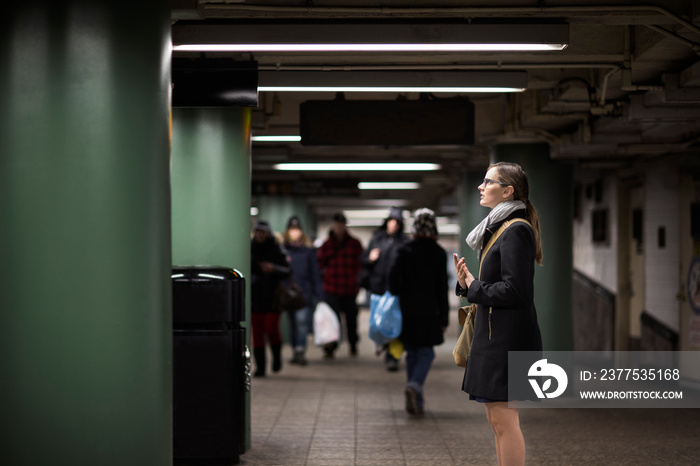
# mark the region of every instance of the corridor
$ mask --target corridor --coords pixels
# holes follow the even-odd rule
[[[452,313],[445,344],[436,349],[437,356],[425,386],[426,411],[424,416],[411,416],[404,409],[403,387],[405,376],[403,361],[399,373],[390,373],[385,370],[380,357],[375,356],[372,342],[366,337],[369,312],[364,308],[360,315],[361,341],[358,358],[347,357],[347,345],[342,345],[334,360],[324,360],[320,348],[310,347],[307,353],[309,365],[302,367],[287,364],[292,352],[285,347],[285,365],[280,373],[253,380],[251,399],[252,447],[241,458],[241,464],[266,466],[395,465],[497,465],[492,432],[486,420],[483,405],[468,401],[468,396],[460,390],[463,371],[454,364],[451,351],[457,337],[456,312]],[[527,447],[527,465],[690,465],[700,463],[700,412],[692,409],[521,409],[521,424]]]

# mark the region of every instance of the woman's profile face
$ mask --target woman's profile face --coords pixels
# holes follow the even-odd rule
[[[497,168],[493,167],[487,171],[484,182],[478,187],[481,195],[480,204],[485,207],[494,208],[501,202],[512,199],[512,188],[496,183],[501,181]]]

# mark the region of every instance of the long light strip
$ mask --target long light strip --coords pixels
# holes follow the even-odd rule
[[[567,47],[565,43],[540,44],[512,43],[508,44],[486,43],[424,44],[307,44],[302,43],[298,44],[182,44],[173,46],[173,51],[194,52],[293,52],[297,51],[310,52],[409,52],[413,51],[422,52],[457,52],[470,51],[474,52],[527,51],[560,51]]]
[[[416,182],[358,182],[358,189],[363,190],[414,190],[420,188],[420,184]]]
[[[411,92],[452,93],[490,93],[513,92],[523,92],[527,88],[519,87],[414,87],[381,86],[371,87],[338,86],[282,86],[259,86],[257,91],[264,92],[394,92],[398,93]]]
[[[251,136],[251,140],[255,142],[297,142],[301,141],[301,136],[297,135],[259,135],[255,136]]]
[[[527,73],[523,71],[412,71],[351,71],[263,71],[259,72],[258,91],[374,92],[428,92],[432,93],[443,92],[452,93],[475,92],[513,92],[524,91],[527,86]]]
[[[432,171],[441,169],[441,165],[433,163],[280,163],[273,165],[274,170],[295,171]]]

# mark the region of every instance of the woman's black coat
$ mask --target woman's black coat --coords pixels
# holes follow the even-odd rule
[[[473,281],[466,296],[469,302],[478,304],[475,325],[475,333],[468,359],[463,385],[463,390],[473,396],[502,401],[508,400],[508,351],[542,351],[542,342],[534,302],[535,240],[532,228],[524,222],[513,222],[506,228],[487,253],[482,264],[479,279]],[[483,241],[485,245],[503,222],[499,222],[489,226]],[[525,210],[513,212],[508,218],[525,218]]]
[[[290,270],[286,257],[273,236],[269,236],[264,243],[259,243],[253,238],[251,242],[251,312],[257,313],[274,312],[281,312],[274,306],[275,293],[279,284],[281,279],[289,276]],[[260,265],[261,262],[269,262],[273,264],[275,268],[274,272],[270,273],[264,273]]]
[[[399,296],[402,313],[402,332],[400,339],[407,347],[425,347],[438,345],[444,342],[442,327],[447,327],[449,310],[448,298],[447,255],[444,249],[438,245],[433,238],[415,238],[399,248],[396,259],[389,273],[389,292]]]

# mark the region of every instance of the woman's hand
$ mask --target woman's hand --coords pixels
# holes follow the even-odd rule
[[[467,290],[471,284],[475,280],[465,263],[465,257],[459,258],[455,252],[453,256],[454,263],[459,285],[462,289]]]

